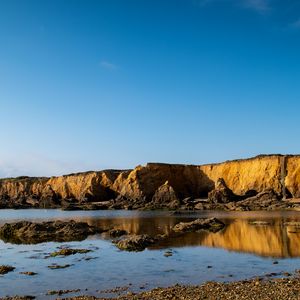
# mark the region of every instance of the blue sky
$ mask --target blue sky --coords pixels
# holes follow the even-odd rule
[[[130,168],[150,161],[199,164],[253,156],[262,153],[298,153],[300,148],[300,127],[299,123],[300,97],[300,1],[252,0],[82,0],[0,1],[0,176],[37,175],[56,175],[82,170],[113,168]]]

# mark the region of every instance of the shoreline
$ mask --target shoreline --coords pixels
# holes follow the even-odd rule
[[[268,300],[272,299],[289,300],[299,300],[300,296],[300,281],[299,272],[297,269],[294,274],[288,274],[284,277],[276,278],[271,278],[266,275],[262,277],[259,276],[254,278],[242,280],[226,282],[211,281],[196,285],[187,285],[175,284],[169,287],[158,287],[150,290],[137,293],[129,291],[129,287],[125,286],[123,287],[119,286],[114,289],[100,292],[101,295],[106,293],[112,295],[107,297],[103,296],[99,297],[87,295],[72,296],[68,297],[68,294],[80,291],[80,287],[75,290],[50,290],[48,295],[54,296],[54,299],[67,300],[105,300],[109,299],[114,300],[163,300],[167,299],[180,300],[202,300],[206,299],[211,300],[221,299]],[[17,295],[0,298],[4,300],[24,300],[35,299],[35,296],[29,295],[19,296]]]

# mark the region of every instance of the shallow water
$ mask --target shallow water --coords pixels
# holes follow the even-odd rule
[[[75,295],[86,294],[98,296],[110,296],[110,294],[99,292],[119,286],[126,286],[131,291],[138,291],[159,286],[168,286],[176,283],[189,284],[196,284],[210,280],[228,281],[260,276],[273,272],[277,273],[284,271],[292,272],[300,267],[300,228],[285,225],[285,221],[300,221],[300,212],[287,211],[281,212],[204,212],[175,215],[169,212],[107,211],[78,211],[42,210],[0,210],[0,224],[26,219],[36,221],[59,219],[63,220],[70,219],[85,221],[92,225],[102,227],[112,227],[124,229],[131,233],[147,233],[151,235],[162,233],[168,233],[175,224],[181,221],[188,221],[200,217],[216,217],[224,221],[227,225],[225,229],[217,233],[211,233],[203,231],[196,233],[188,233],[182,236],[166,240],[142,252],[132,253],[119,251],[105,234],[92,236],[81,242],[59,243],[45,243],[34,245],[14,245],[0,241],[0,265],[7,264],[16,267],[15,271],[0,277],[0,297],[7,295],[34,295],[41,299],[49,299],[57,297],[45,295],[48,290],[82,289]],[[44,258],[51,252],[66,244],[75,248],[87,248],[93,250],[93,252],[65,257]],[[52,270],[47,267],[53,264],[61,265],[70,264],[69,268]],[[38,272],[37,276],[27,276],[18,273],[25,271]],[[270,225],[250,225],[254,221],[267,221]],[[173,257],[164,257],[165,250],[173,250]]]

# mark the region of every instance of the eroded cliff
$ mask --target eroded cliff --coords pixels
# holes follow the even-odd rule
[[[24,206],[45,207],[61,206],[64,201],[81,203],[98,202],[110,202],[115,209],[126,202],[126,208],[136,208],[155,203],[155,207],[168,207],[169,200],[175,203],[192,203],[200,209],[204,207],[201,203],[193,200],[201,198],[207,198],[208,193],[212,191],[221,177],[226,185],[237,196],[250,195],[272,189],[280,198],[285,188],[288,196],[300,197],[300,156],[265,155],[248,159],[231,161],[215,164],[199,165],[186,165],[150,163],[144,166],[138,166],[134,169],[125,171],[113,170],[80,173],[48,178],[21,177],[17,178],[0,180],[0,193],[1,207],[20,207]],[[167,191],[171,191],[173,195],[166,195]]]

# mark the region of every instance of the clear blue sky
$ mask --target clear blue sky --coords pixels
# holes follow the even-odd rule
[[[80,170],[111,168],[130,168],[150,161],[199,164],[251,156],[263,153],[300,153],[300,2],[295,0],[110,0],[52,0],[48,1],[10,0],[0,2],[0,176],[35,175],[56,175]]]

